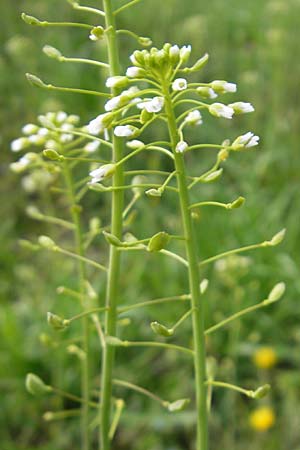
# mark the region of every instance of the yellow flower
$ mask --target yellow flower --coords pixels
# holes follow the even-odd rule
[[[258,368],[267,369],[271,368],[276,364],[277,360],[277,356],[273,348],[269,347],[262,347],[257,350],[256,351],[253,356],[253,360],[255,364]]]
[[[267,406],[263,406],[254,410],[251,414],[249,418],[251,427],[256,430],[262,432],[267,430],[273,426],[275,422],[275,416],[274,412],[271,408]]]

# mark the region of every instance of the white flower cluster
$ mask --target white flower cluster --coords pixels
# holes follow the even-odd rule
[[[214,103],[209,106],[208,109],[211,114],[216,117],[222,117],[228,119],[232,119],[233,115],[236,114],[242,114],[252,112],[254,111],[254,108],[251,103],[241,102],[237,102],[227,105],[225,105],[221,103]]]
[[[48,148],[56,149],[57,143],[56,145],[57,135],[54,136],[53,129],[58,128],[64,132],[59,135],[59,142],[63,144],[72,141],[74,137],[70,132],[79,121],[79,117],[76,115],[67,115],[67,113],[61,111],[56,113],[50,112],[45,115],[38,116],[39,125],[30,123],[25,125],[22,129],[23,136],[11,142],[11,150],[14,152],[19,152],[33,145],[38,146],[44,146]]]

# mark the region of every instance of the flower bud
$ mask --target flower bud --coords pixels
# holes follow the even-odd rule
[[[39,220],[43,218],[44,217],[42,213],[39,211],[37,207],[33,205],[28,205],[26,209],[26,214],[31,218]]]
[[[154,333],[160,335],[160,336],[169,337],[173,335],[174,333],[173,329],[169,329],[163,325],[156,321],[150,323],[151,327]]]
[[[28,373],[26,377],[25,384],[26,390],[33,395],[39,396],[49,392],[53,389],[51,387],[46,385],[41,378],[35,375],[36,374]]]
[[[47,315],[47,321],[50,326],[54,329],[59,331],[64,330],[69,326],[70,322],[69,320],[66,320],[57,315],[50,312],[48,312]]]
[[[26,73],[26,77],[30,84],[36,87],[46,87],[45,83],[39,78],[36,76],[32,74],[28,73]]]
[[[41,25],[41,21],[33,16],[27,15],[26,13],[22,13],[21,16],[22,20],[26,23],[30,25]]]
[[[274,246],[278,245],[282,242],[284,238],[286,233],[286,229],[284,228],[273,236],[271,240],[269,241],[269,245]]]
[[[61,52],[57,49],[56,48],[49,45],[45,45],[43,48],[43,51],[45,55],[49,57],[54,59],[58,59],[59,60],[62,56]]]
[[[29,139],[25,137],[21,137],[21,138],[16,139],[11,142],[11,150],[14,152],[18,152],[26,148],[30,145],[30,143]]]
[[[165,248],[165,247],[168,243],[170,239],[170,237],[168,233],[164,232],[160,232],[156,234],[150,239],[147,249],[150,252],[156,252],[161,250]]]
[[[125,76],[113,76],[106,79],[106,87],[111,88],[123,88],[127,86],[129,82],[128,78]]]
[[[200,293],[203,294],[205,293],[207,289],[209,284],[209,280],[205,278],[205,279],[202,280],[200,284]]]
[[[168,410],[171,412],[178,412],[184,410],[190,402],[190,399],[186,398],[182,399],[180,399],[171,403],[168,404]]]
[[[142,141],[138,140],[134,140],[136,139],[132,140],[126,143],[126,146],[131,149],[133,150],[137,150],[136,149],[144,147],[145,145]]]
[[[199,95],[202,97],[209,99],[213,99],[217,97],[217,95],[215,91],[210,87],[202,86],[204,87],[199,87],[196,89]]]
[[[104,179],[107,179],[113,176],[116,170],[116,165],[114,164],[106,164],[99,167],[99,168],[92,171],[91,171],[89,175],[93,178],[89,184],[94,185],[98,183]]]
[[[266,302],[268,303],[272,303],[277,301],[282,297],[285,292],[286,288],[286,286],[284,282],[279,282],[281,283],[276,284],[269,294]]]
[[[56,151],[52,149],[46,149],[44,150],[43,151],[43,155],[49,159],[53,161],[60,161],[60,162],[64,160],[65,159],[63,155],[61,155]]]
[[[191,51],[192,50],[191,45],[187,45],[189,46],[183,46],[180,50],[180,60],[182,64],[188,61],[189,57],[190,57]]]

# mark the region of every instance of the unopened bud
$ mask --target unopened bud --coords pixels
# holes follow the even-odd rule
[[[184,71],[185,72],[189,73],[197,71],[201,69],[205,66],[208,61],[209,57],[210,56],[206,53],[203,57],[198,60],[193,66],[189,68],[185,68]]]
[[[30,84],[36,87],[41,87],[41,88],[46,86],[44,82],[41,79],[34,75],[29,73],[26,73],[26,77]]]
[[[174,334],[174,330],[173,329],[169,329],[163,325],[156,321],[150,323],[151,327],[154,333],[165,337],[169,337],[173,335]]]
[[[284,228],[273,236],[271,240],[269,241],[269,245],[274,246],[278,245],[282,242],[284,238],[286,233],[286,229]]]
[[[209,280],[205,278],[205,279],[202,280],[200,284],[200,293],[203,294],[205,293],[207,289],[209,284]]]
[[[284,282],[279,282],[281,283],[276,284],[269,294],[267,299],[267,303],[272,303],[278,301],[283,295],[286,289],[286,286]]]
[[[118,338],[114,336],[107,336],[105,340],[108,345],[116,347],[123,346],[124,342]]]
[[[44,54],[51,58],[59,60],[62,56],[61,52],[57,49],[56,48],[49,45],[45,45],[43,48],[43,50]]]
[[[165,247],[168,243],[170,239],[170,237],[168,233],[164,232],[160,232],[156,234],[150,239],[147,249],[150,252],[156,252],[161,250],[165,248]]]
[[[150,189],[145,192],[147,196],[152,197],[161,197],[162,195],[162,191],[158,189],[152,188]]]

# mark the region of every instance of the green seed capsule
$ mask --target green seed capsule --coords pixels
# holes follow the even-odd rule
[[[66,320],[57,315],[54,314],[50,312],[48,312],[47,315],[47,321],[50,326],[54,329],[58,331],[64,330],[65,329],[69,326],[70,322],[69,320]]]
[[[112,245],[118,247],[122,246],[122,242],[115,236],[112,234],[105,231],[103,231],[103,234],[107,242]]]
[[[160,232],[156,234],[151,238],[149,243],[147,249],[149,252],[156,252],[161,250],[165,248],[165,247],[168,243],[170,239],[170,237],[168,233],[164,232]]]
[[[163,325],[156,321],[150,324],[153,331],[153,332],[157,334],[165,337],[169,337],[173,335],[174,333],[173,329],[169,329]]]
[[[186,408],[189,403],[190,403],[190,399],[186,398],[182,399],[180,399],[171,403],[168,404],[168,410],[171,412],[177,412],[181,411]]]
[[[33,395],[39,396],[49,392],[50,390],[51,392],[51,387],[46,385],[41,378],[40,378],[34,374],[30,373],[26,375],[25,386],[27,390],[27,391]]]
[[[267,385],[262,386],[255,390],[253,394],[253,398],[258,399],[260,399],[264,397],[268,394],[271,389],[271,386],[269,384],[265,384]]]

